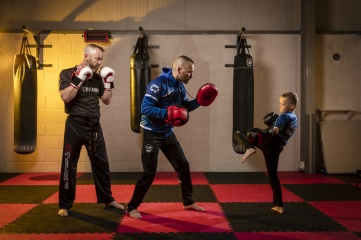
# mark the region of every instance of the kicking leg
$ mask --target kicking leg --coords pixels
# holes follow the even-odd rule
[[[247,159],[248,157],[256,153],[256,148],[249,142],[247,137],[241,132],[240,131],[236,131],[233,136],[234,140],[240,145],[244,147],[246,149],[244,153],[243,154],[241,161],[243,164]]]
[[[243,164],[248,158],[248,157],[256,153],[256,149],[254,148],[248,148],[244,154],[243,155],[241,161]]]

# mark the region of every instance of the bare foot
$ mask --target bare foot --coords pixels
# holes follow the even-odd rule
[[[248,157],[256,153],[256,149],[254,148],[248,148],[244,154],[243,155],[241,161],[243,164],[247,159]]]
[[[105,203],[105,207],[108,208],[112,208],[110,207],[120,209],[124,209],[124,206],[121,205],[115,201],[109,203]]]
[[[129,216],[136,219],[141,219],[142,218],[141,214],[136,210],[138,209],[133,209],[133,210],[129,212]]]
[[[277,212],[281,214],[283,214],[285,212],[283,207],[276,206],[270,209],[272,209],[272,210]]]
[[[195,202],[194,204],[187,206],[183,206],[185,210],[193,210],[203,212],[207,211],[206,210],[205,208],[198,206]]]
[[[58,216],[63,217],[67,217],[68,215],[68,213],[67,209],[60,209],[57,214]]]

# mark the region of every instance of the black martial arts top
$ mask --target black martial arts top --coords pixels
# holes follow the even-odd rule
[[[99,98],[103,95],[104,91],[104,87],[101,76],[97,73],[93,72],[92,78],[85,80],[79,89],[75,97],[69,102],[65,104],[65,112],[72,116],[78,116],[85,117],[91,119],[95,119],[100,118],[100,111]],[[62,70],[59,76],[59,90],[62,90],[69,86],[73,78],[77,78],[74,74],[76,70],[76,67],[71,68]]]

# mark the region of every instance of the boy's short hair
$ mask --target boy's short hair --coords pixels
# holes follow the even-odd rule
[[[298,101],[299,103],[299,99],[297,94],[293,92],[287,92],[281,95],[281,96],[288,99],[290,102],[290,103],[295,105],[296,108]]]

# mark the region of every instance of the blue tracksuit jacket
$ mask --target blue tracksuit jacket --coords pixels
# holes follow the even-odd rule
[[[165,123],[165,119],[167,119],[167,107],[173,105],[181,105],[187,108],[189,112],[190,112],[196,109],[200,106],[196,99],[190,101],[187,97],[185,88],[183,82],[179,82],[174,79],[171,68],[163,68],[160,76],[150,82],[147,87],[146,93],[143,99],[141,109],[141,119],[140,126],[145,129],[151,131],[164,134],[168,137],[173,131],[173,126]]]

